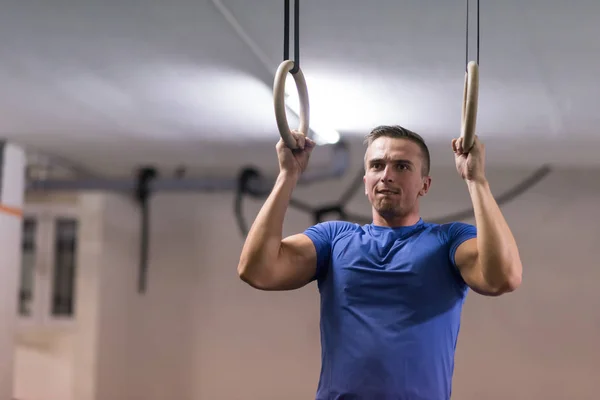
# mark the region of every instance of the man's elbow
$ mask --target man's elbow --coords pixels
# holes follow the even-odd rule
[[[237,269],[238,276],[243,282],[248,283],[250,284],[252,281],[251,277],[246,267],[240,264]]]
[[[505,284],[507,292],[512,292],[516,290],[521,286],[522,282],[522,264],[520,258],[517,256],[513,262],[511,268],[508,269],[508,271]]]
[[[517,271],[512,271],[503,277],[503,279],[490,286],[491,288],[489,295],[494,296],[498,296],[516,291],[521,285],[522,281],[522,273],[520,269]]]
[[[249,268],[249,266],[243,263],[240,263],[237,268],[238,276],[243,282],[256,289],[261,290],[272,290],[271,286],[267,279],[256,272],[256,268]]]
[[[247,263],[241,262],[238,265],[237,269],[238,277],[244,282],[254,287],[257,286],[257,281],[256,276],[257,275],[252,273],[252,269],[249,267]]]
[[[501,288],[501,293],[499,294],[503,294],[513,292],[519,288],[522,282],[522,278],[521,274],[514,274],[510,276],[509,276],[504,283],[504,284]]]

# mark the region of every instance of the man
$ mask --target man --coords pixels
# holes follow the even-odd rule
[[[465,223],[435,224],[424,222],[419,215],[419,199],[427,193],[431,185],[429,151],[422,138],[415,133],[398,126],[380,126],[368,134],[365,158],[365,192],[372,206],[373,223],[363,226],[343,221],[329,221],[311,227],[302,233],[282,238],[283,219],[294,187],[307,165],[314,142],[300,134],[293,132],[301,150],[290,151],[281,141],[277,144],[280,172],[272,191],[256,218],[243,248],[238,269],[241,279],[260,290],[287,290],[299,288],[317,279],[321,297],[322,365],[316,400],[449,400],[451,395],[455,348],[459,331],[461,310],[468,288],[483,295],[496,296],[515,290],[521,283],[522,267],[516,243],[491,192],[484,171],[484,147],[477,138],[468,154],[464,151],[461,138],[452,140],[457,170],[465,182],[473,203],[476,227]]]

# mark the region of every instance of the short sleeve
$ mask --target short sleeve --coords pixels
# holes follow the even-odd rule
[[[304,232],[312,241],[315,247],[317,256],[317,269],[313,280],[318,279],[323,279],[326,275],[330,265],[333,242],[341,232],[351,226],[352,224],[340,221],[327,221],[312,226],[306,229]]]
[[[467,240],[472,239],[477,237],[477,231],[475,226],[473,225],[460,222],[455,222],[448,225],[447,236],[449,251],[449,257],[452,264],[454,268],[457,268],[455,261],[455,255],[458,247]]]

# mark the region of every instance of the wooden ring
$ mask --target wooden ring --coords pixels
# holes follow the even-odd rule
[[[462,110],[461,125],[461,137],[463,140],[463,148],[467,153],[473,145],[475,137],[478,103],[479,72],[477,63],[471,60],[468,64],[465,76]]]
[[[287,75],[294,65],[293,60],[285,60],[279,66],[275,75],[273,94],[274,94],[274,106],[276,121],[280,135],[286,145],[291,149],[297,149],[297,144],[295,138],[293,137],[287,120],[285,102],[285,86]],[[294,79],[299,96],[300,106],[299,116],[300,120],[298,131],[307,137],[309,126],[309,99],[307,87],[302,71],[298,69],[297,73],[293,74]]]

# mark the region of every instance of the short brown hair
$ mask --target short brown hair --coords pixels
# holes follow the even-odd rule
[[[397,125],[381,125],[376,127],[366,136],[365,143],[368,147],[377,139],[381,137],[388,137],[398,139],[407,139],[417,144],[421,150],[422,156],[422,175],[425,176],[429,175],[430,169],[430,155],[429,150],[424,140],[420,135],[401,126]]]

